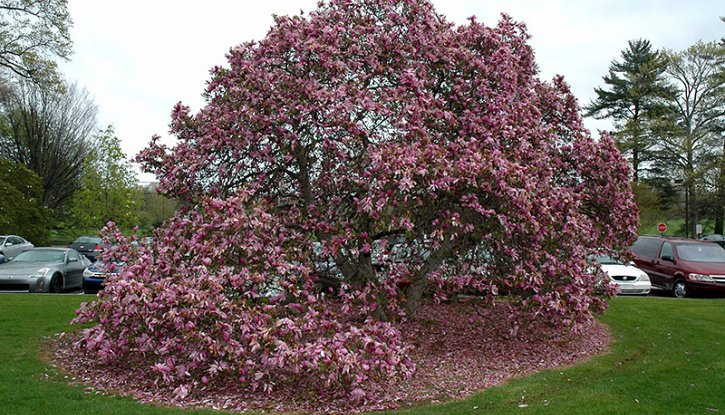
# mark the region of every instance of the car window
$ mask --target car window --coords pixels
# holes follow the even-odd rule
[[[624,265],[623,261],[620,260],[606,255],[603,255],[599,256],[593,256],[589,257],[595,262],[599,263],[601,265]]]
[[[677,251],[680,259],[687,261],[700,262],[708,262],[725,263],[725,250],[724,250],[716,244],[705,243],[701,244],[682,244],[677,247]]]
[[[633,252],[639,256],[643,257],[656,258],[658,257],[659,250],[662,240],[654,238],[640,238],[634,243],[630,249]]]
[[[660,254],[660,258],[668,257],[670,258],[674,258],[673,249],[672,244],[668,242],[664,242],[662,246]]]
[[[68,252],[68,256],[69,260],[74,260],[72,259],[79,260],[80,260],[80,257],[79,257],[77,252],[73,250],[69,250]]]
[[[74,243],[83,244],[99,244],[102,242],[101,238],[97,237],[83,236],[81,236],[74,241]]]
[[[3,236],[0,236],[0,246],[2,246],[5,242],[5,241],[7,238]]]

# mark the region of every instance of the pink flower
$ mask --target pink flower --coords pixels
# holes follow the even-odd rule
[[[134,247],[111,222],[103,232],[110,247],[104,254],[104,261],[127,260],[121,274],[109,276],[98,301],[82,306],[74,322],[91,324],[79,346],[116,365],[144,364],[160,384],[176,386],[177,400],[188,397],[187,384],[213,383],[217,376],[230,376],[251,389],[268,393],[281,383],[308,382],[327,395],[346,394],[365,400],[382,382],[410,377],[414,368],[398,325],[424,301],[443,301],[462,293],[477,296],[486,306],[502,295],[521,300],[510,304],[511,328],[522,315],[573,328],[605,309],[612,290],[599,283],[602,276],[591,272],[585,258],[593,251],[615,253],[632,243],[637,223],[627,164],[608,135],[595,140],[582,126],[578,105],[562,78],[540,81],[524,25],[506,16],[492,28],[473,20],[459,28],[449,23],[424,0],[331,0],[306,17],[278,18],[265,39],[231,49],[226,67],[214,70],[205,92],[207,103],[196,115],[179,102],[172,111],[171,130],[179,142],[171,149],[154,139],[137,157],[144,170],[160,177],[159,192],[183,201],[183,207],[155,233],[152,246]]]

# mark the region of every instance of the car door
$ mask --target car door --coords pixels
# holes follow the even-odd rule
[[[675,259],[673,244],[667,241],[663,243],[656,266],[657,270],[656,272],[659,280],[658,285],[670,289],[674,280],[674,276],[677,269]]]
[[[66,288],[73,287],[78,287],[82,285],[82,275],[85,268],[85,262],[81,259],[80,255],[77,251],[70,249],[67,254],[66,267]]]
[[[658,263],[663,239],[652,237],[640,237],[631,248],[631,251],[635,254],[634,261],[637,267],[643,270],[648,274],[653,285],[664,287],[664,280],[659,271]]]
[[[17,254],[21,253],[34,247],[31,243],[24,239],[16,236],[12,238],[14,238],[16,243],[17,250]]]
[[[25,250],[23,243],[24,242],[21,238],[10,236],[6,240],[3,250],[8,261],[12,259],[24,250]]]

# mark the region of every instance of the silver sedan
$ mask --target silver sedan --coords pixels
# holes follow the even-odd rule
[[[0,235],[0,257],[0,263],[12,260],[16,255],[34,247],[33,244],[21,237],[14,235]]]
[[[0,265],[0,290],[36,292],[49,292],[56,293],[76,287],[82,287],[82,276],[84,269],[90,265],[90,261],[73,249],[65,248],[33,248],[19,254],[11,261]]]

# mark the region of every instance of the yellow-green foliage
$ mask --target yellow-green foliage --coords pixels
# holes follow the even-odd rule
[[[43,195],[43,189],[40,178],[37,174],[20,164],[0,158],[0,209],[0,234],[17,234],[29,240],[37,246],[45,244],[49,240],[48,223],[51,212],[42,205]]]
[[[120,140],[115,136],[113,128],[109,127],[97,136],[98,144],[96,150],[86,157],[81,188],[74,196],[70,208],[72,219],[69,224],[74,228],[95,229],[100,229],[109,221],[113,221],[122,229],[127,229],[137,225],[139,221],[138,212],[139,205],[137,196],[138,188],[138,179],[120,145]]]

